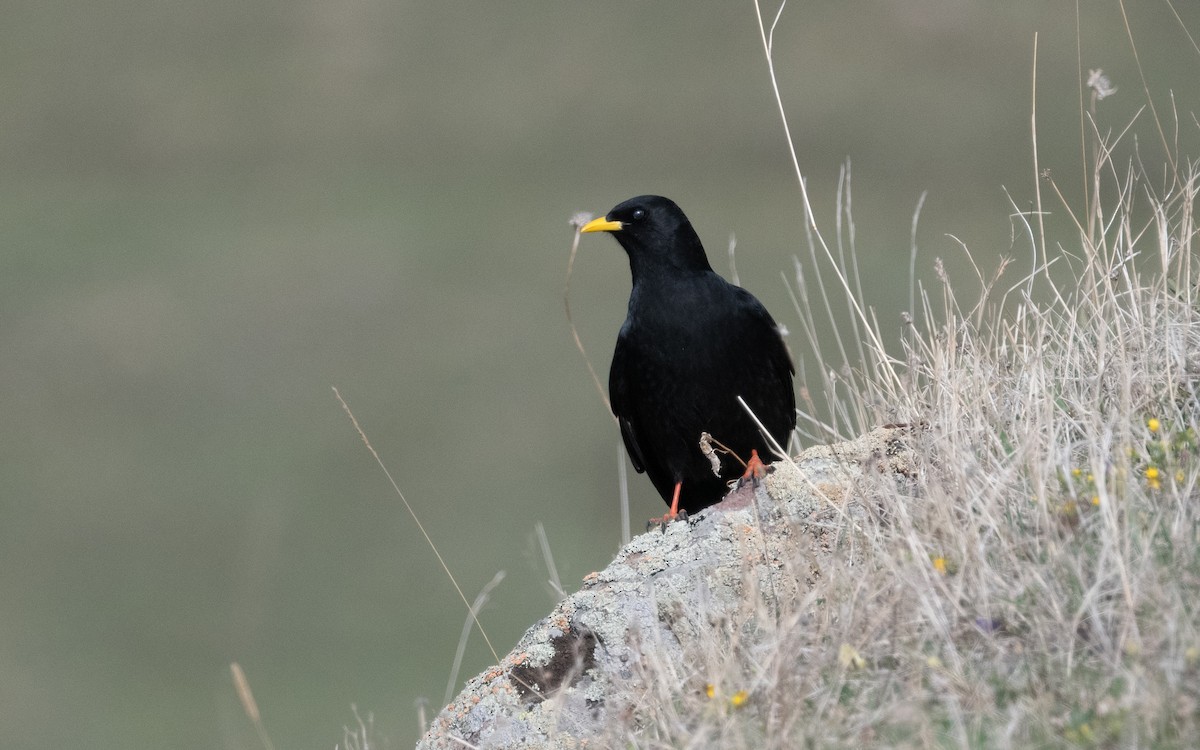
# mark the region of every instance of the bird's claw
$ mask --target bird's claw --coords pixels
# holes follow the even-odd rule
[[[749,481],[754,488],[757,488],[760,480],[768,474],[774,471],[774,467],[763,463],[759,457],[756,450],[752,450],[750,459],[747,463],[745,472],[737,481],[737,489],[741,489]]]
[[[668,513],[661,517],[653,518],[648,520],[646,526],[647,532],[651,531],[656,528],[662,533],[665,533],[668,525],[676,520],[685,521],[689,518],[686,510],[680,510],[675,514]]]

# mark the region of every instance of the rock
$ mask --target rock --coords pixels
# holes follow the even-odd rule
[[[456,699],[442,710],[417,746],[418,750],[477,748],[574,748],[602,746],[600,738],[612,735],[613,728],[637,723],[638,703],[643,700],[645,663],[681,665],[692,644],[744,606],[747,596],[775,611],[796,603],[843,541],[852,537],[867,510],[860,491],[865,481],[905,481],[913,475],[912,428],[892,425],[846,443],[810,448],[793,462],[778,461],[757,488],[745,486],[692,518],[634,538],[605,570],[587,575],[582,589],[559,603],[550,615],[531,627],[501,663],[471,679]]]

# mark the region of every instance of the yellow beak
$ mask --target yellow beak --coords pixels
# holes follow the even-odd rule
[[[623,228],[623,224],[618,221],[609,221],[604,217],[600,217],[589,222],[580,229],[580,233],[603,232],[614,232],[619,231]]]

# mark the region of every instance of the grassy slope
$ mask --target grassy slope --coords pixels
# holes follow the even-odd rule
[[[649,687],[637,720],[614,731],[610,744],[631,747],[856,747],[865,743],[904,747],[1200,747],[1200,465],[1196,450],[1200,421],[1200,271],[1193,214],[1200,182],[1196,164],[1180,161],[1148,171],[1133,147],[1126,162],[1112,158],[1118,140],[1095,137],[1086,207],[1058,201],[1053,179],[1040,188],[1071,221],[1066,231],[1044,228],[1033,211],[1018,220],[1037,261],[1023,278],[1009,262],[967,294],[954,288],[939,258],[934,287],[913,289],[921,315],[909,324],[903,353],[893,358],[878,348],[878,324],[860,311],[844,342],[811,342],[840,354],[817,365],[807,387],[835,396],[830,424],[811,419],[800,427],[824,443],[890,421],[926,422],[923,469],[910,483],[863,488],[876,512],[862,534],[844,530],[844,563],[825,569],[808,597],[781,613],[748,603],[743,621],[724,623],[682,669],[677,665],[645,665]],[[809,269],[837,266],[847,282],[826,278],[799,282],[798,311],[805,322],[847,304],[859,311],[853,262],[838,261],[814,231]],[[842,228],[836,248],[851,242]]]

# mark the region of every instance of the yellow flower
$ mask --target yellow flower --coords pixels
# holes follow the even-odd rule
[[[865,668],[865,660],[856,649],[847,643],[843,643],[839,650],[839,662],[844,668],[857,670]]]
[[[1152,432],[1157,432],[1160,428],[1160,421],[1156,418],[1150,418],[1147,422],[1148,429]]]
[[[1159,471],[1155,466],[1151,466],[1146,469],[1145,474],[1148,479],[1153,480],[1157,479],[1159,476]]]
[[[1076,467],[1077,468],[1073,468],[1071,472],[1073,476],[1077,477],[1081,477],[1082,471],[1080,468]]]
[[[716,689],[714,685],[710,683],[706,685],[705,692],[706,696],[710,699],[714,697],[716,693]]]
[[[947,575],[947,563],[945,557],[939,556],[932,560],[932,564],[937,572],[943,575]]]
[[[1091,500],[1092,505],[1095,506],[1099,506],[1100,504],[1100,499],[1099,495],[1094,495]]]
[[[1176,483],[1183,483],[1185,476],[1184,472],[1178,469],[1174,476]]]
[[[748,700],[749,696],[748,692],[744,690],[738,690],[730,699],[730,705],[734,708],[739,708],[745,704]]]

